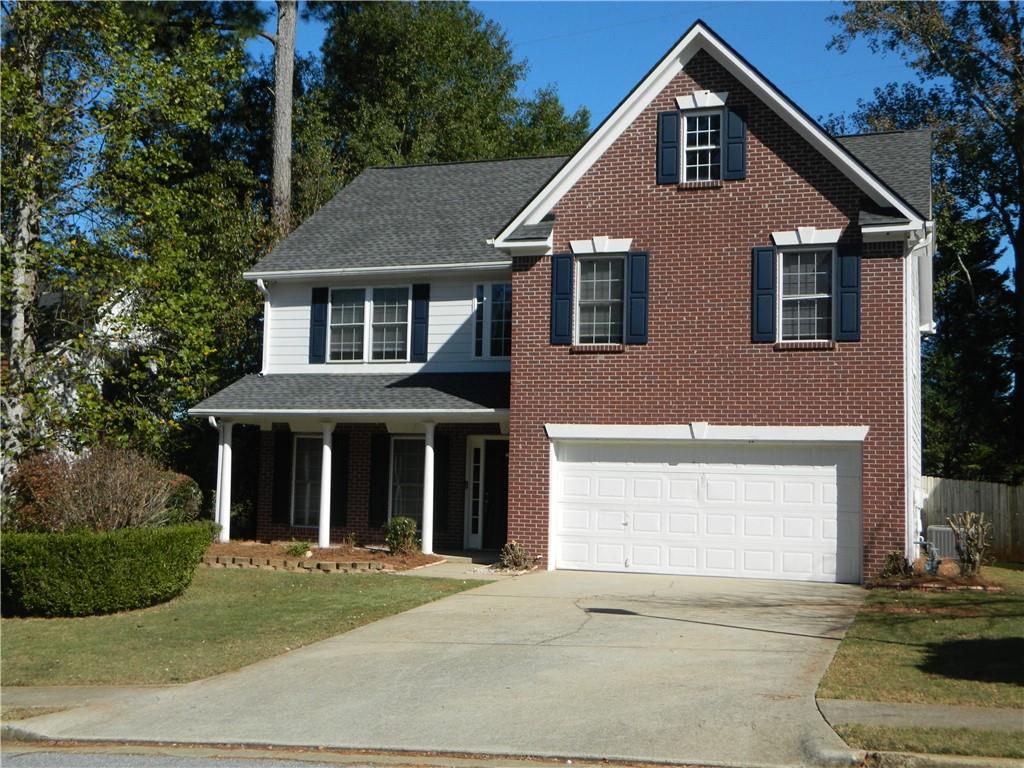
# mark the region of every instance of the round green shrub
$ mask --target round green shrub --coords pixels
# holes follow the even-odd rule
[[[384,526],[385,541],[392,553],[403,555],[413,552],[416,548],[419,542],[417,535],[417,524],[414,519],[402,516],[397,516],[390,519]]]
[[[125,528],[106,532],[36,533],[4,533],[0,539],[0,595],[4,615],[57,616],[80,616],[110,613],[146,607],[175,597],[189,585],[199,562],[213,538],[217,526],[205,521],[175,526]]]

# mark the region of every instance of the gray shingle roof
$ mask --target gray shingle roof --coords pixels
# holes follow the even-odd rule
[[[493,161],[367,169],[307,220],[252,268],[251,272],[462,263],[494,261],[501,258],[486,241],[495,235],[567,160],[564,156]]]
[[[865,134],[837,137],[837,141],[848,150],[906,202],[925,218],[930,219],[932,214],[931,187],[931,165],[932,135],[930,129]],[[875,210],[873,215],[884,215]]]
[[[189,411],[192,415],[203,416],[238,411],[253,412],[355,410],[377,411],[386,410],[457,410],[508,409],[510,378],[509,373],[422,373],[406,375],[326,373],[322,374],[279,374],[246,376],[199,403]]]

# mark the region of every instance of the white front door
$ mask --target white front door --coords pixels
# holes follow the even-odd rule
[[[653,444],[601,441],[555,443],[552,549],[555,568],[612,571],[729,576],[854,583],[860,580],[861,524],[861,476],[859,447],[828,445],[795,445],[663,443]]]

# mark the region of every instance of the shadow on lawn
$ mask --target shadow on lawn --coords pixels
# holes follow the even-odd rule
[[[924,672],[959,679],[993,683],[1013,683],[1024,686],[1024,666],[1021,662],[1024,657],[1024,638],[1012,637],[1011,638],[954,640],[927,644],[927,656],[918,667]]]

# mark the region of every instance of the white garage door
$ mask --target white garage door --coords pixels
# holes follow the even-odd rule
[[[673,443],[556,442],[552,526],[555,568],[726,576],[855,583],[860,580],[861,522],[861,475],[859,447],[828,445],[756,445]]]

